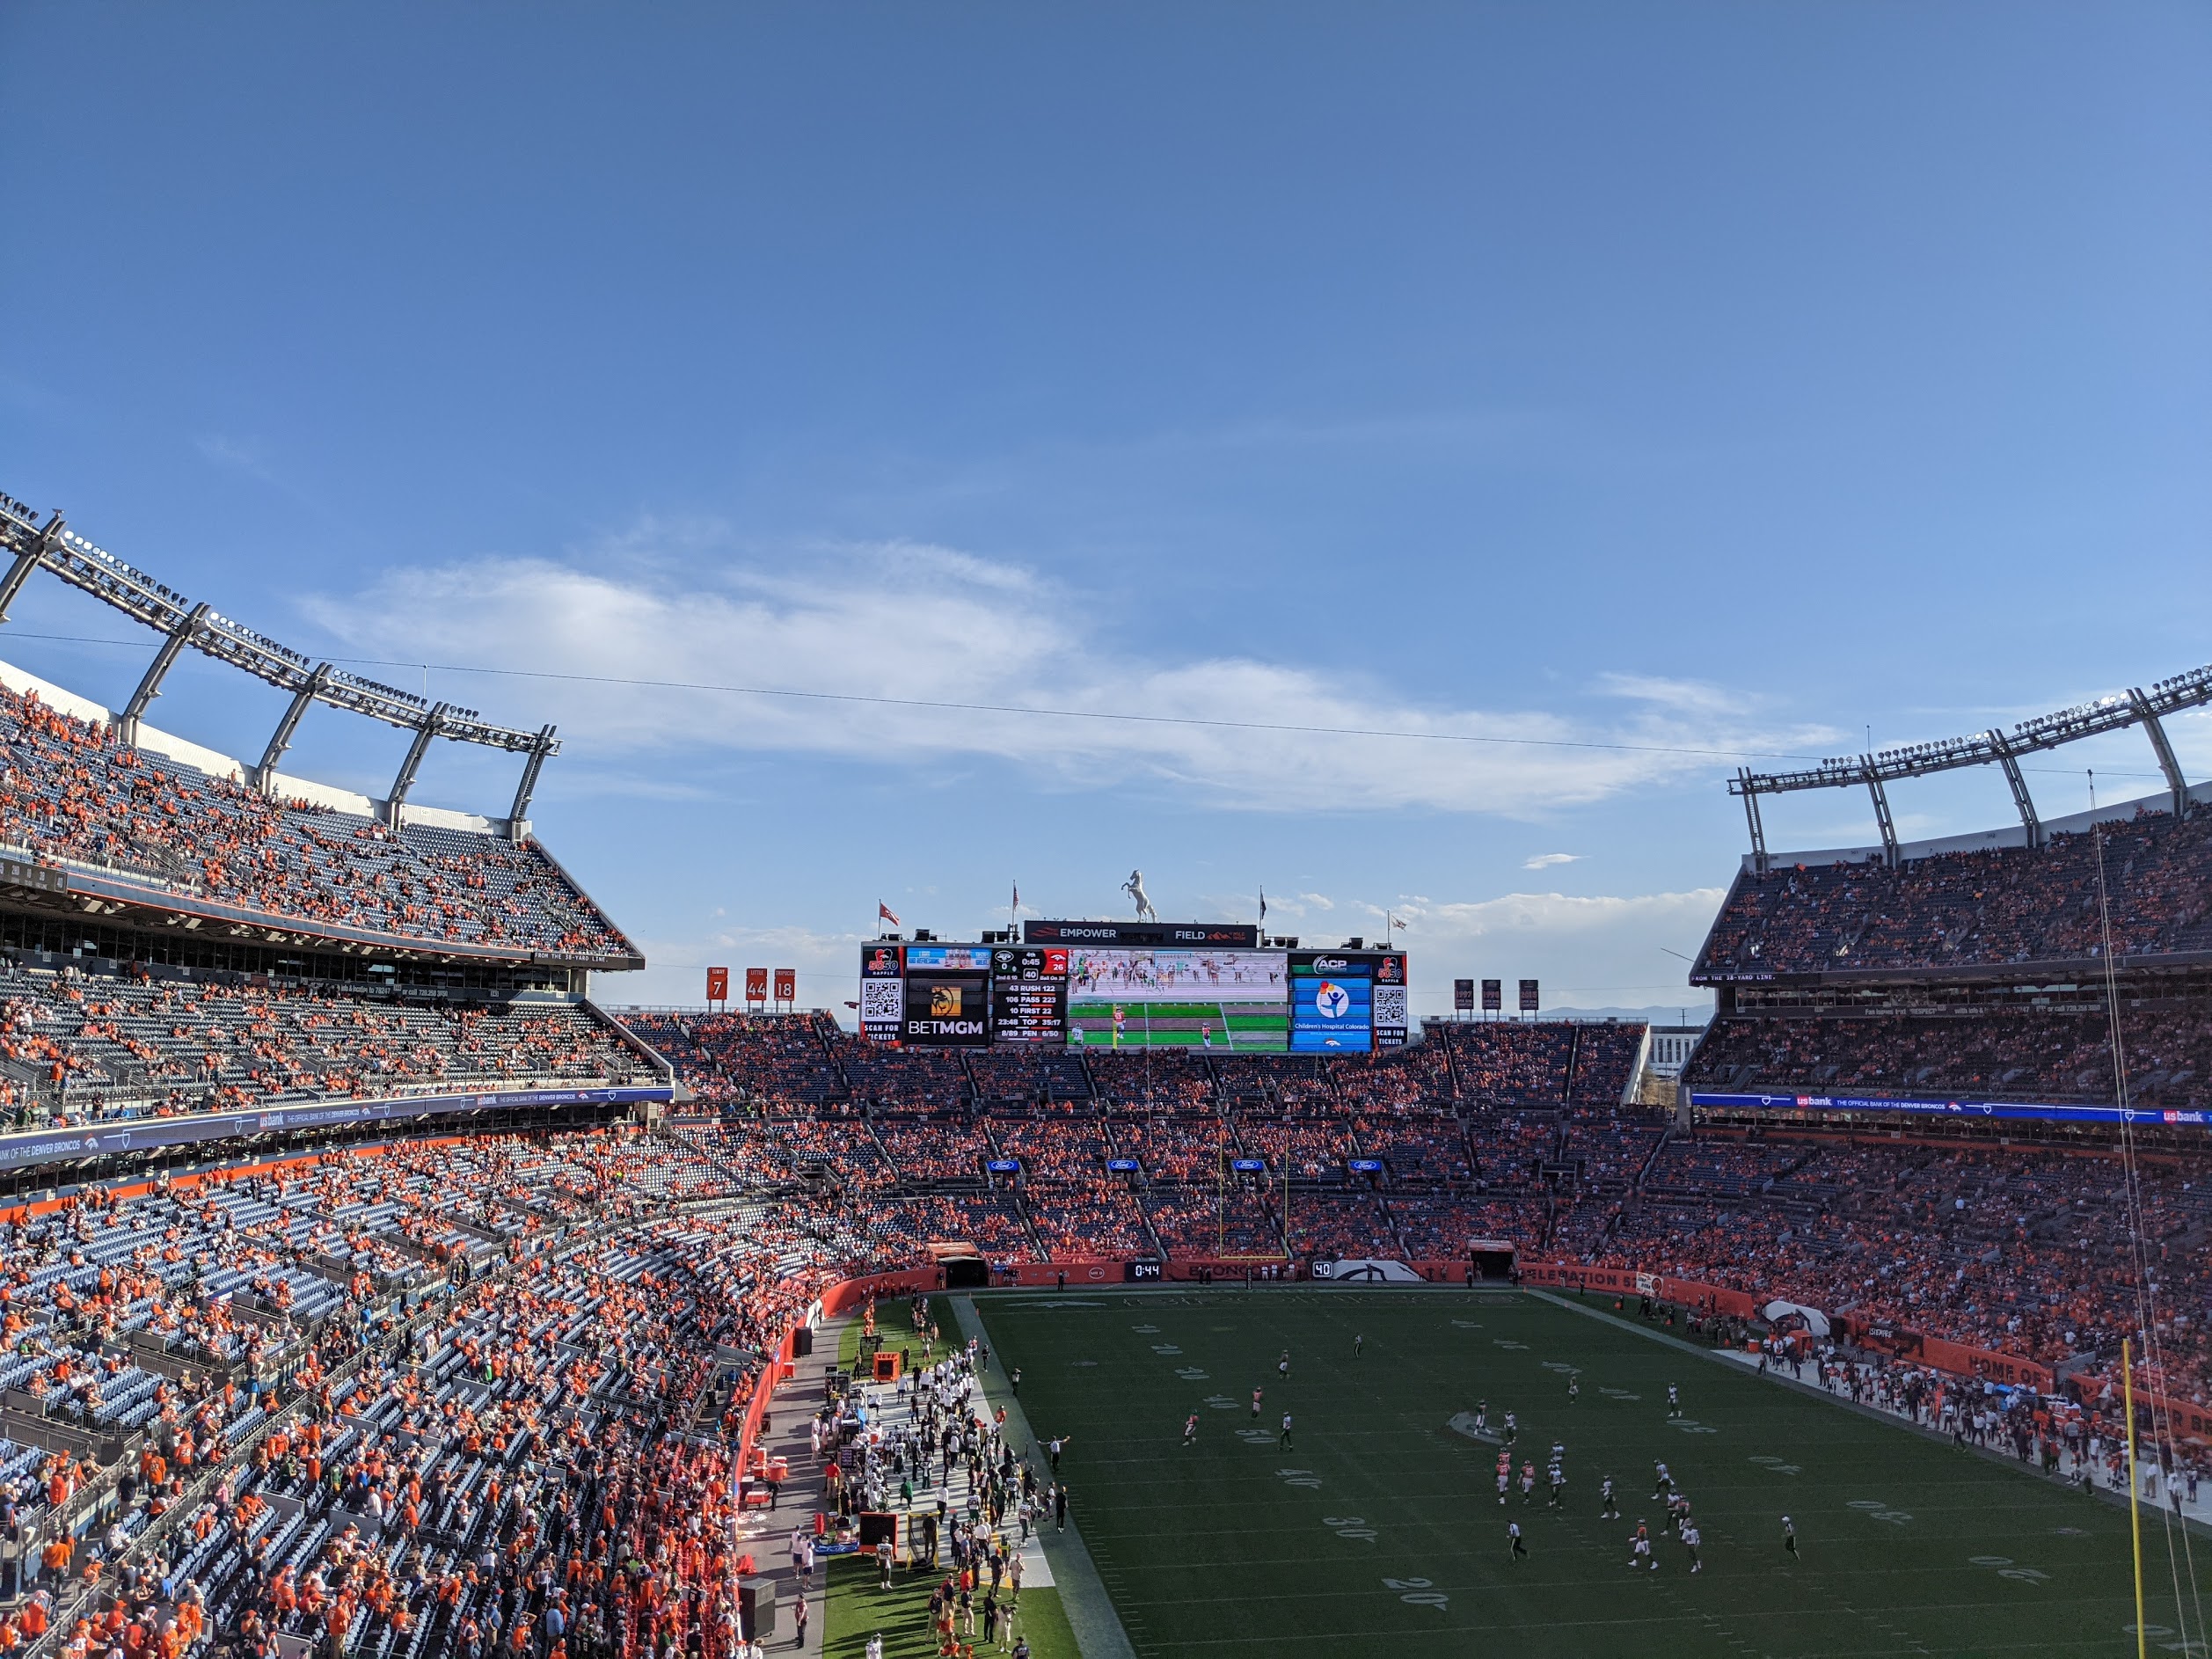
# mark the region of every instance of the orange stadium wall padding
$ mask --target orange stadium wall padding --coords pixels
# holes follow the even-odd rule
[[[1086,1284],[1121,1283],[1126,1279],[1125,1262],[1118,1258],[1108,1260],[1088,1259],[1055,1261],[1043,1263],[1021,1263],[1014,1268],[1014,1283],[1022,1286],[1054,1286],[1063,1273],[1070,1285]]]
[[[1625,1296],[1648,1296],[1665,1302],[1739,1318],[1756,1318],[1764,1298],[1744,1291],[1655,1273],[1586,1267],[1571,1262],[1523,1263],[1519,1270],[1525,1284],[1562,1289],[1586,1289]]]

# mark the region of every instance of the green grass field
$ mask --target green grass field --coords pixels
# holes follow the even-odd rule
[[[1140,1000],[1083,998],[1071,999],[1069,1011],[1070,1026],[1082,1030],[1084,1048],[1113,1048],[1112,1012],[1119,1005],[1127,1017],[1121,1052],[1150,1048],[1198,1049],[1203,1046],[1202,1025],[1211,1025],[1214,1047],[1219,1051],[1284,1052],[1289,1044],[1289,1016],[1283,1005],[1200,999]]]
[[[1077,1521],[1139,1655],[1300,1654],[1664,1655],[2133,1654],[2131,1569],[2126,1511],[1851,1408],[1655,1341],[1639,1327],[1508,1291],[1299,1290],[979,1296],[996,1368],[1022,1367],[1020,1401],[1036,1434],[1072,1436],[1062,1466]],[[1447,1426],[1480,1400],[1519,1416],[1518,1445],[1540,1472],[1534,1505],[1496,1503],[1493,1449]],[[1693,1576],[1650,1496],[1658,1458],[1668,1462],[1704,1531],[1705,1570]],[[2150,1652],[2175,1651],[2175,1587],[2156,1516],[2146,1516]],[[1566,1443],[1566,1506],[1547,1512],[1541,1470],[1552,1440]],[[1631,1574],[1629,1535],[1639,1516],[1653,1521],[1660,1571]],[[1600,1521],[1599,1483],[1610,1473],[1621,1493],[1622,1520]],[[1531,1556],[1508,1560],[1507,1520],[1521,1522]],[[1681,1385],[1685,1419],[1670,1423],[1664,1402],[1668,1382]],[[1802,1559],[1783,1554],[1783,1514],[1794,1518]],[[1277,1445],[1282,1410],[1294,1414],[1294,1451]],[[1184,1417],[1201,1416],[1198,1446],[1179,1446]],[[2199,1568],[2212,1568],[2212,1540],[2196,1539]],[[1279,1385],[1275,1362],[1287,1346],[1293,1374]],[[1248,1403],[1255,1385],[1267,1391],[1257,1426]]]
[[[928,1623],[928,1598],[943,1575],[899,1569],[891,1592],[881,1591],[875,1563],[865,1558],[825,1556],[826,1624],[823,1634],[825,1659],[861,1659],[871,1634],[883,1635],[887,1659],[927,1659],[938,1650]],[[1012,1630],[1030,1642],[1033,1659],[1080,1659],[1057,1590],[1033,1586],[1021,1595]],[[908,1348],[919,1363],[923,1346],[907,1316],[907,1303],[893,1298],[878,1310],[887,1348]],[[843,1327],[837,1363],[849,1369],[858,1358],[863,1334],[861,1321],[854,1319]],[[947,1341],[957,1341],[952,1311],[942,1297],[933,1299],[933,1312]]]

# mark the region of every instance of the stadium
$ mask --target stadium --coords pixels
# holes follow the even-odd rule
[[[2186,781],[2160,720],[2212,700],[2212,669],[1999,732],[1736,781],[1752,838],[1690,973],[1719,1013],[1677,1067],[1637,1020],[1406,1016],[1415,954],[1223,923],[1036,922],[955,943],[891,931],[863,945],[851,1027],[822,1011],[720,1008],[637,1009],[616,988],[644,957],[533,830],[529,809],[558,735],[411,696],[293,652],[7,499],[0,613],[33,581],[66,582],[152,631],[137,691],[115,710],[0,663],[7,770],[0,842],[0,1166],[7,1344],[0,1402],[0,1647],[32,1656],[223,1651],[411,1659],[741,1654],[753,1641],[849,1654],[1188,1655],[1244,1648],[1589,1654],[2202,1651],[2212,1311],[2212,786]],[[249,764],[150,724],[164,678],[187,648],[288,693],[285,719]],[[2168,788],[2082,816],[2039,820],[2018,756],[2118,730],[2150,742]],[[1886,790],[1937,770],[1992,765],[2008,776],[2021,822],[1959,841],[1899,842]],[[318,706],[409,733],[405,763],[382,799],[281,771],[302,718]],[[1880,839],[1849,850],[1770,852],[1760,799],[1829,787],[1869,791]],[[518,756],[518,787],[500,818],[414,802],[413,777],[437,738]]]

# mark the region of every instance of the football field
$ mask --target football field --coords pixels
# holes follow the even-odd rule
[[[1020,1367],[1019,1402],[1035,1435],[1069,1437],[1062,1465],[1075,1520],[1139,1655],[1791,1655],[2133,1654],[2135,1615],[2126,1510],[1908,1429],[1658,1340],[1634,1325],[1509,1290],[1297,1289],[991,1294],[975,1299],[993,1348],[994,1383]],[[2206,1650],[2178,1641],[2175,1575],[2157,1514],[2145,1513],[2147,1618],[2151,1653]],[[1702,1531],[1704,1570],[1695,1574],[1653,1495],[1655,1461],[1667,1462]],[[1501,1508],[1495,1487],[1497,1446],[1472,1436],[1471,1414],[1485,1402],[1492,1426],[1516,1414],[1513,1492]],[[2212,1540],[2198,1538],[2198,1583],[2181,1585],[2193,1637],[2212,1564]],[[1554,1441],[1565,1443],[1565,1504],[1550,1509],[1544,1471]],[[1639,1518],[1650,1523],[1658,1570],[1632,1569],[1631,1535]],[[1604,1476],[1616,1480],[1621,1518],[1599,1518]],[[1524,1507],[1518,1477],[1524,1458],[1537,1470],[1534,1500]],[[1520,1524],[1529,1554],[1509,1555],[1508,1522]],[[1783,1549],[1784,1515],[1794,1520],[1800,1557]],[[1195,1446],[1180,1443],[1186,1414],[1201,1419]],[[1683,1415],[1668,1418],[1668,1384],[1680,1385]]]

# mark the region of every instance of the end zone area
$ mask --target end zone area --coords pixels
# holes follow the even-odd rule
[[[2133,1584],[2126,1511],[1992,1459],[1653,1338],[1639,1327],[1508,1290],[1286,1289],[978,1294],[997,1384],[1019,1367],[1021,1405],[1039,1437],[1061,1436],[1072,1514],[1139,1655],[1376,1652],[1444,1655],[1491,1650],[1646,1659],[1668,1655],[2109,1654],[2134,1647]],[[2173,1652],[2177,1584],[2158,1516],[2144,1516],[2150,1649]],[[1698,1574],[1652,1493],[1663,1459],[1703,1535]],[[1483,1407],[1493,1431],[1516,1418],[1508,1501],[1497,1502],[1498,1444],[1471,1431]],[[2212,1541],[2194,1539],[2198,1581],[2177,1585],[2191,1612],[2212,1585]],[[1563,1504],[1550,1509],[1545,1469],[1555,1442],[1565,1445]],[[1649,1523],[1658,1570],[1630,1567],[1638,1520]],[[1601,1484],[1615,1480],[1620,1518],[1601,1519]],[[1518,1523],[1527,1556],[1510,1553],[1508,1524]],[[1800,1554],[1785,1552],[1783,1516],[1792,1522]],[[1534,1465],[1534,1495],[1522,1497],[1522,1462]],[[1668,1416],[1668,1385],[1680,1388],[1680,1415]]]

